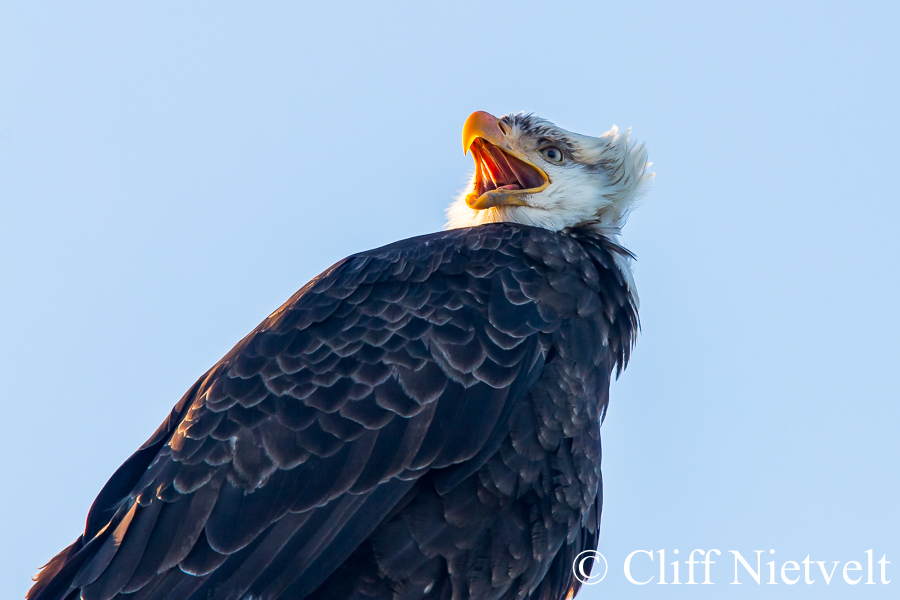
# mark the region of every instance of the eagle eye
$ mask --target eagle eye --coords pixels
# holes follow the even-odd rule
[[[551,162],[556,163],[562,163],[564,160],[564,156],[562,152],[558,147],[554,146],[549,146],[541,149],[540,151],[544,158]]]

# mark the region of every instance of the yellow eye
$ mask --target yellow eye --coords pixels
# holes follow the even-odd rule
[[[541,149],[540,151],[544,158],[551,162],[556,163],[562,163],[564,160],[564,156],[562,152],[558,147],[554,146],[549,146]]]

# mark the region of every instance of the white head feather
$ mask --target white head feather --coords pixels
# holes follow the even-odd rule
[[[611,237],[617,237],[637,199],[645,192],[654,175],[648,172],[647,150],[629,140],[630,129],[620,134],[616,126],[598,137],[590,137],[566,131],[543,119],[521,113],[500,118],[508,143],[516,154],[542,169],[550,179],[549,185],[540,192],[522,195],[525,206],[497,206],[481,210],[470,208],[465,199],[475,188],[475,177],[448,209],[445,230],[497,222],[521,223],[557,231],[576,226],[591,227]],[[556,164],[545,159],[539,150],[547,145],[555,145],[564,151],[567,159],[561,164]]]

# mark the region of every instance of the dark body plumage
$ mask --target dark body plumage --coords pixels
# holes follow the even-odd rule
[[[571,561],[581,550],[596,547],[602,502],[599,434],[612,372],[626,363],[637,324],[636,310],[614,255],[628,253],[602,236],[580,229],[559,233],[521,225],[495,224],[417,237],[346,258],[308,284],[250,334],[189,390],[154,435],[113,475],[92,506],[83,536],[49,563],[28,595],[32,600],[129,598],[134,600],[325,598],[563,598],[574,584]]]

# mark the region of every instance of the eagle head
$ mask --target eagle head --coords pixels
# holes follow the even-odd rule
[[[469,115],[463,129],[463,149],[475,159],[475,173],[469,185],[447,211],[447,229],[497,222],[512,222],[541,227],[555,231],[581,226],[592,227],[610,236],[617,236],[630,210],[653,176],[648,170],[646,148],[629,141],[629,130],[621,134],[615,126],[599,137],[584,136],[564,130],[541,118],[522,113],[497,118],[482,110]]]

